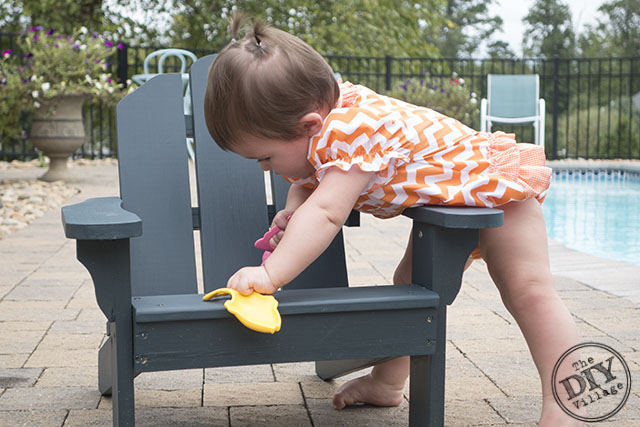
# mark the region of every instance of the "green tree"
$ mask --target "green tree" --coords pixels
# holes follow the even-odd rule
[[[523,41],[523,50],[524,56],[530,56],[551,58],[556,55],[560,57],[570,57],[575,56],[576,38],[572,25],[571,14],[568,5],[561,0],[537,0],[528,13],[523,19],[525,26]]]
[[[587,30],[582,34],[579,40],[580,49],[583,55],[590,57],[613,56],[637,56],[640,52],[640,0],[614,0],[600,6],[598,10],[604,16],[598,19],[596,25],[587,26]]]
[[[240,10],[300,37],[323,54],[368,55],[380,56],[386,54],[397,56],[437,56],[437,48],[428,41],[430,32],[436,32],[446,21],[441,13],[443,0],[432,0],[393,2],[382,0],[326,0],[322,1],[300,0],[267,0],[260,2],[248,0],[188,0],[181,2],[173,20],[169,34],[172,44],[197,48],[218,49],[228,43],[228,20],[235,9]]]
[[[72,1],[50,0],[25,0],[7,1],[3,0],[0,6],[0,12],[10,11],[14,13],[3,15],[2,22],[4,31],[18,31],[30,26],[41,26],[46,29],[53,28],[57,31],[64,34],[70,34],[82,26],[97,30],[103,29],[104,14],[102,10],[102,0],[76,0]]]
[[[85,27],[94,32],[109,32],[118,36],[123,40],[130,40],[134,39],[148,41],[156,39],[158,35],[158,31],[148,24],[153,22],[152,16],[167,11],[170,4],[170,0],[0,0],[0,27],[2,31],[18,33],[30,27],[40,26],[45,29],[54,29],[61,34],[72,34],[81,27]],[[147,19],[140,22],[132,17],[131,10],[148,12]]]
[[[514,58],[516,55],[511,49],[508,43],[504,41],[496,41],[491,43],[487,47],[487,52],[489,57],[493,59],[510,58]]]
[[[495,31],[501,29],[503,23],[502,18],[489,14],[489,8],[496,0],[447,0],[442,12],[448,20],[447,25],[442,26],[436,34],[436,38],[432,41],[438,48],[442,56],[452,58],[466,56],[471,56],[475,53],[482,42],[490,38]]]

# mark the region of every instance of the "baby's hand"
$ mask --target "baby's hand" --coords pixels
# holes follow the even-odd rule
[[[273,294],[278,289],[272,282],[263,266],[258,267],[245,267],[239,270],[228,280],[227,287],[235,289],[243,295],[250,295],[254,290],[262,294]]]
[[[271,225],[271,227],[278,226],[281,231],[274,235],[269,241],[271,248],[275,249],[279,243],[283,236],[289,220],[294,212],[293,210],[280,210],[275,216]]]

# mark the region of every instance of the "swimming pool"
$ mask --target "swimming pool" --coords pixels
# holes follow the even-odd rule
[[[595,255],[640,265],[640,173],[610,170],[554,170],[554,177],[543,206],[549,236],[571,248]]]

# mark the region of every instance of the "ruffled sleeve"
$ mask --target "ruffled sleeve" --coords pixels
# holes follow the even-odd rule
[[[318,181],[322,180],[324,173],[331,167],[337,167],[348,172],[355,164],[363,171],[376,172],[380,178],[386,178],[392,176],[397,166],[409,160],[410,152],[402,147],[398,132],[400,126],[391,117],[379,118],[367,108],[352,107],[334,109],[326,119],[322,131],[316,136],[312,138],[309,153],[309,160],[316,170],[316,177]]]

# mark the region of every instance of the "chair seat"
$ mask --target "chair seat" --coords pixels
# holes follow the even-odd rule
[[[291,290],[284,290],[274,294],[279,303],[278,309],[282,316],[302,314],[335,313],[339,312],[358,311],[399,310],[421,308],[434,308],[438,306],[439,298],[437,294],[419,285],[398,285],[396,286],[375,286],[344,288],[326,288]],[[208,301],[202,301],[202,294],[146,296],[132,298],[132,305],[134,309],[134,318],[136,323],[147,323],[173,321],[217,319],[231,316],[223,305],[229,298],[223,297]]]
[[[435,353],[439,298],[436,293],[417,285],[399,285],[347,288],[304,289],[276,292],[283,323],[280,331],[274,334],[259,333],[245,327],[224,308],[224,300],[203,302],[202,295],[175,295],[140,297],[133,298],[134,314],[134,345],[136,356],[134,369],[136,373],[164,370],[259,364],[268,359],[271,363],[372,358],[385,358],[416,354],[426,355]]]

